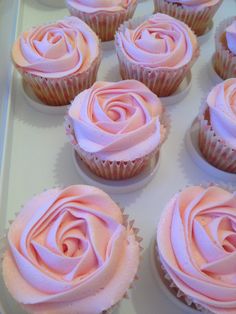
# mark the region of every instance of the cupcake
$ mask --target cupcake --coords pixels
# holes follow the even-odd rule
[[[92,85],[96,79],[97,72],[101,59],[99,40],[94,32],[82,21],[75,17],[67,17],[57,22],[33,28],[28,31],[22,33],[13,45],[12,54],[12,58],[15,66],[22,76],[23,80],[30,86],[37,97],[45,104],[54,106],[67,105],[78,93]]]
[[[188,24],[191,29],[199,36],[205,33],[207,29],[210,25],[213,17],[223,1],[224,0],[153,0],[154,2],[155,12],[159,12],[167,14],[176,18]]]
[[[207,98],[200,111],[199,118],[198,116],[200,130],[199,133],[199,147],[201,152],[208,162],[217,168],[227,172],[236,173],[236,95],[236,77],[225,81],[217,85],[212,89]]]
[[[71,14],[78,17],[87,23],[95,32],[99,36],[102,41],[106,41],[113,40],[116,31],[121,23],[128,19],[132,18],[137,5],[137,0],[111,0],[107,1],[99,0],[90,1],[82,0],[66,0],[67,7]]]
[[[199,55],[199,47],[196,36],[186,24],[165,14],[156,14],[142,22],[139,20],[129,21],[123,24],[119,29],[116,35],[115,41],[117,54],[120,66],[120,72],[123,79],[135,79],[142,82],[156,94],[161,97],[170,95],[175,92],[189,71]]]
[[[140,238],[136,237],[137,229],[132,227],[129,222],[125,223],[121,210],[106,193],[96,188],[84,185],[76,185],[61,189],[51,189],[35,197],[25,205],[10,227],[8,234],[8,247],[4,255],[2,268],[5,285],[12,296],[28,313],[67,314],[93,314],[108,313],[124,296],[134,279],[139,265],[140,245]]]
[[[213,65],[215,70],[220,77],[225,80],[226,79],[236,77],[236,17],[233,17],[223,21],[219,26],[216,32],[215,41],[216,47],[216,51],[213,57]]]
[[[190,307],[197,309],[204,313],[225,314],[236,313],[236,296],[235,298],[236,284],[235,279],[236,273],[235,264],[236,242],[236,230],[235,226],[236,216],[236,194],[216,186],[210,186],[206,188],[199,186],[193,186],[185,189],[174,196],[167,205],[163,212],[157,228],[157,253],[156,251],[157,263],[162,263],[162,270],[169,281],[164,283],[183,302]]]
[[[158,156],[160,147],[164,140],[166,133],[165,122],[163,116],[163,108],[160,101],[157,96],[150,91],[145,85],[137,81],[131,80],[117,82],[97,82],[89,89],[81,93],[75,98],[70,107],[66,119],[66,131],[75,150],[92,172],[101,177],[114,180],[121,179],[126,179],[139,174],[152,159],[154,157]]]

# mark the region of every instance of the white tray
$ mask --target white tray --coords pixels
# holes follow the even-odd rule
[[[214,31],[219,22],[226,17],[231,16],[236,7],[235,0],[226,0],[214,18],[214,25],[208,41],[202,44],[201,55],[192,70],[192,86],[190,91],[179,104],[166,106],[171,116],[171,131],[167,141],[162,148],[160,167],[151,182],[143,189],[127,194],[117,194],[113,196],[126,210],[129,215],[134,218],[142,236],[144,249],[139,275],[140,279],[130,294],[130,299],[122,302],[119,308],[115,313],[126,314],[185,314],[173,305],[163,293],[152,274],[149,261],[150,254],[149,249],[150,242],[155,232],[157,223],[162,209],[171,196],[178,190],[188,184],[195,184],[208,181],[218,181],[197,167],[188,154],[184,145],[185,132],[197,114],[202,98],[214,84],[209,78],[207,65],[210,57],[214,51]],[[28,105],[23,94],[20,78],[16,72],[12,75],[12,68],[8,66],[8,73],[1,77],[0,85],[7,92],[7,85],[12,87],[0,105],[4,112],[0,111],[1,119],[5,121],[4,128],[0,135],[0,144],[4,147],[1,161],[0,194],[0,230],[2,234],[7,223],[27,200],[44,189],[56,186],[64,186],[83,182],[76,172],[72,159],[71,148],[64,131],[63,122],[63,115],[58,114],[54,115],[40,112]],[[34,0],[0,0],[0,9],[7,2],[7,17],[4,22],[0,18],[1,30],[0,40],[1,54],[1,61],[8,65],[10,61],[9,46],[6,50],[6,38],[15,38],[14,24],[16,20],[15,14],[17,11],[18,17],[17,34],[31,26],[60,18],[68,14],[67,9],[56,9],[45,6]],[[115,81],[120,79],[117,60],[114,49],[114,42],[103,43],[103,59],[97,79]],[[20,310],[6,293],[1,282],[0,291],[0,298],[5,314],[21,314]],[[135,16],[153,13],[152,0],[147,0],[139,3]],[[1,36],[6,29],[7,36]],[[5,78],[11,76],[10,82]]]

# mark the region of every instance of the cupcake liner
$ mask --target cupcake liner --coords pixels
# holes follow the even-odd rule
[[[236,173],[236,151],[228,146],[220,137],[216,135],[210,124],[209,119],[209,114],[206,103],[202,106],[202,111],[198,117],[199,125],[199,147],[203,155],[210,164],[221,170],[232,173]]]
[[[88,166],[90,170],[98,176],[107,179],[116,180],[127,179],[132,177],[138,175],[153,157],[158,154],[161,146],[165,140],[169,131],[169,117],[167,116],[162,118],[161,125],[161,138],[160,143],[155,150],[144,156],[130,161],[122,161],[103,160],[99,158],[96,154],[86,152],[80,147],[76,139],[73,127],[73,122],[70,117],[66,114],[65,121],[65,127],[66,133],[74,149],[78,154],[82,161]]]
[[[220,77],[225,80],[232,77],[236,77],[236,55],[235,55],[228,49],[225,35],[225,31],[228,26],[235,20],[236,20],[236,17],[231,17],[221,22],[216,31],[215,38],[216,51],[213,57],[213,65],[215,70]]]
[[[137,5],[137,1],[133,2],[125,9],[121,10],[117,12],[111,12],[101,11],[94,13],[88,13],[77,10],[73,7],[67,3],[68,10],[70,11],[71,15],[76,16],[88,24],[99,37],[103,41],[109,41],[114,39],[114,35],[120,24],[121,24],[126,20],[130,19],[133,15]]]
[[[167,0],[153,0],[154,2],[154,8],[155,6],[154,12],[159,12],[167,14],[184,22],[199,36],[203,34],[209,26],[212,19],[221,4],[223,0],[221,0],[216,4],[206,8],[199,10],[192,10],[184,7],[178,4],[168,2]]]
[[[51,106],[60,106],[69,105],[70,101],[74,99],[77,94],[85,89],[89,88],[96,80],[98,70],[101,60],[101,53],[99,53],[98,57],[94,60],[89,68],[85,71],[81,73],[76,73],[72,75],[67,77],[57,78],[49,78],[36,75],[28,72],[19,67],[15,64],[16,67],[22,76],[24,82],[30,86],[37,97],[44,103]]]
[[[177,89],[195,62],[199,55],[200,51],[199,47],[196,49],[190,62],[178,69],[154,69],[149,67],[145,67],[139,64],[133,62],[128,59],[120,46],[117,35],[115,37],[115,45],[120,67],[120,74],[123,79],[135,79],[143,83],[152,91],[160,97],[165,97],[170,95],[174,93]],[[124,33],[127,28],[133,29],[145,21],[146,17],[144,18],[139,18],[132,20],[130,20],[121,25],[118,31]]]

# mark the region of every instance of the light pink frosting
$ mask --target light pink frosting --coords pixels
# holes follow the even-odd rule
[[[174,18],[164,14],[159,13],[154,15],[134,29],[127,28],[124,32],[121,31],[117,33],[117,42],[121,48],[126,57],[132,62],[146,67],[162,69],[177,69],[189,63],[198,48],[197,38],[187,25],[180,21]]]
[[[96,188],[83,185],[77,185],[62,189],[53,189],[36,196],[24,207],[11,226],[8,235],[9,249],[4,256],[3,265],[3,274],[6,285],[13,297],[25,307],[30,313],[55,314],[85,314],[97,314],[109,308],[121,300],[135,276],[139,262],[139,245],[132,230],[124,226],[121,211],[108,195]]]
[[[161,217],[158,227],[157,238],[159,253],[162,262],[171,278],[180,290],[197,303],[203,306],[214,313],[221,314],[236,314],[236,200],[236,195],[216,186],[205,188],[195,186],[187,188],[173,197],[165,209]]]
[[[230,51],[235,55],[236,55],[236,20],[234,20],[231,25],[229,25],[226,29],[226,35],[227,45]]]
[[[128,6],[136,2],[138,0],[66,0],[66,2],[77,10],[87,13],[94,13],[99,11],[103,11],[114,12],[123,10],[128,8]]]
[[[127,80],[119,82],[96,82],[91,88],[84,91],[77,96],[73,102],[69,110],[69,116],[72,118],[75,135],[80,147],[87,152],[94,153],[100,158],[106,160],[133,160],[141,156],[148,154],[157,148],[161,141],[161,125],[159,119],[162,113],[162,106],[160,101],[157,96],[153,93],[143,84],[134,80]]]
[[[76,17],[67,17],[54,23],[36,27],[28,31],[22,33],[13,46],[12,54],[14,63],[24,71],[44,77],[53,78],[57,78],[84,72],[90,67],[92,62],[99,56],[99,40],[95,33],[82,21]]]
[[[210,117],[210,122],[212,127],[214,131],[224,142],[228,144],[231,148],[236,149],[236,78],[232,78],[225,81],[217,85],[212,89],[207,98],[207,103],[209,107]]]
[[[183,7],[194,10],[199,10],[207,8],[215,5],[221,1],[222,0],[165,0],[168,2],[173,3],[177,3],[182,5]]]

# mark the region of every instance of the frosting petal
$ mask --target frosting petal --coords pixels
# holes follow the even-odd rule
[[[231,25],[229,25],[226,29],[226,35],[227,45],[230,51],[235,55],[236,55],[236,20],[234,20]]]

